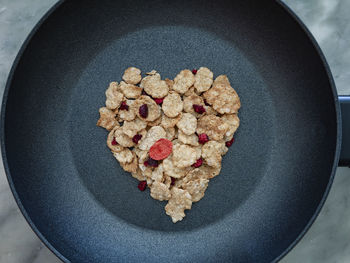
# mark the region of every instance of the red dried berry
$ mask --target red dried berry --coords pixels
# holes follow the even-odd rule
[[[114,137],[111,143],[113,145],[117,145],[118,144],[116,140],[115,139]]]
[[[201,134],[199,134],[198,137],[198,142],[201,144],[203,144],[209,141],[209,138],[207,134],[203,133]]]
[[[164,98],[155,98],[154,101],[159,105],[163,103]]]
[[[198,73],[197,72],[197,69],[193,69],[192,72],[194,74]]]
[[[192,167],[198,168],[199,167],[203,164],[203,160],[204,159],[200,158],[193,164],[192,163]]]
[[[152,167],[158,167],[159,164],[158,161],[151,158],[148,159],[148,160],[144,162],[144,164],[147,168],[149,166]]]
[[[140,106],[139,109],[139,113],[141,117],[146,118],[147,118],[148,114],[148,108],[147,104],[144,104]]]
[[[171,141],[163,138],[164,139],[160,139],[152,145],[149,151],[149,157],[155,160],[162,160],[168,157],[172,152],[173,145]]]
[[[142,136],[143,135],[137,134],[133,136],[132,141],[136,144],[138,144],[139,140],[141,140]]]
[[[225,145],[228,147],[232,146],[232,145],[234,142],[234,138],[230,139],[232,140],[226,142]]]
[[[206,112],[206,111],[203,105],[193,104],[193,108],[196,113],[202,114],[202,113]]]
[[[140,181],[138,185],[138,189],[141,191],[144,191],[146,189],[147,185],[147,181]]]
[[[128,112],[129,107],[126,102],[127,101],[123,101],[121,104],[120,108],[118,109],[121,110],[127,110]]]
[[[172,177],[171,178],[171,185],[173,186],[175,183],[176,179]]]

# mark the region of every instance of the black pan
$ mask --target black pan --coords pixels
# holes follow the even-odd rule
[[[186,0],[80,1],[61,1],[42,20],[24,44],[15,62],[9,77],[2,106],[2,152],[9,183],[19,206],[32,228],[50,249],[63,261],[82,262],[261,262],[278,261],[299,241],[315,219],[327,196],[339,160],[341,145],[341,131],[340,106],[330,71],[315,41],[296,17],[281,3],[273,1]],[[240,112],[241,124],[235,143],[224,159],[222,173],[212,180],[203,200],[195,204],[184,220],[174,225],[164,211],[164,203],[153,200],[148,193],[137,191],[137,181],[121,169],[105,145],[107,132],[95,125],[98,115],[98,109],[105,101],[104,92],[109,82],[120,79],[124,69],[132,65],[147,71],[157,69],[163,77],[174,78],[181,69],[208,66],[216,75],[227,74],[241,98],[242,108]],[[349,163],[344,150],[343,164]]]

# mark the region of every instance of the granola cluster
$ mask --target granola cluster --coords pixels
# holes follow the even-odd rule
[[[97,125],[108,130],[107,145],[124,170],[128,172],[139,181],[138,187],[142,192],[149,186],[151,197],[160,201],[167,201],[164,212],[172,218],[174,223],[182,220],[185,216],[185,210],[191,209],[192,203],[197,202],[203,198],[210,179],[220,174],[222,157],[234,141],[234,134],[238,128],[240,121],[237,115],[240,107],[240,100],[237,93],[232,87],[226,75],[220,75],[214,80],[213,72],[205,67],[191,71],[187,69],[183,70],[172,80],[168,79],[162,80],[160,74],[153,70],[142,77],[140,68],[130,67],[125,70],[121,83],[111,82],[106,92],[106,106],[99,109],[100,116]]]

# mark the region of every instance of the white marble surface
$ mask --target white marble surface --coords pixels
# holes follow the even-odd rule
[[[338,168],[334,183],[326,203],[316,221],[302,240],[281,262],[285,263],[299,262],[312,263],[343,263],[350,262],[350,168]],[[299,15],[314,35],[324,52],[332,70],[339,94],[350,94],[350,43],[350,0],[284,0],[288,5]],[[6,180],[2,164],[0,161],[0,263],[51,263],[60,262],[38,239],[27,224],[19,211],[11,194]],[[0,0],[0,97],[2,96],[7,76],[14,59],[23,41],[34,25],[49,8],[57,1],[55,0]]]

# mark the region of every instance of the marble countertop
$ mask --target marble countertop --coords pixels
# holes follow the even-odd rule
[[[338,168],[333,186],[324,207],[316,221],[302,240],[281,262],[286,263],[298,262],[339,263],[350,262],[350,168]],[[350,95],[350,18],[349,14],[350,6],[350,0],[284,0],[300,17],[312,32],[319,43],[330,65],[339,94],[344,95]],[[60,262],[41,242],[32,231],[24,219],[16,205],[11,193],[5,176],[2,162],[0,162],[0,263],[51,263]],[[0,0],[0,98],[2,97],[8,73],[16,55],[22,43],[32,28],[43,15],[58,0]]]

